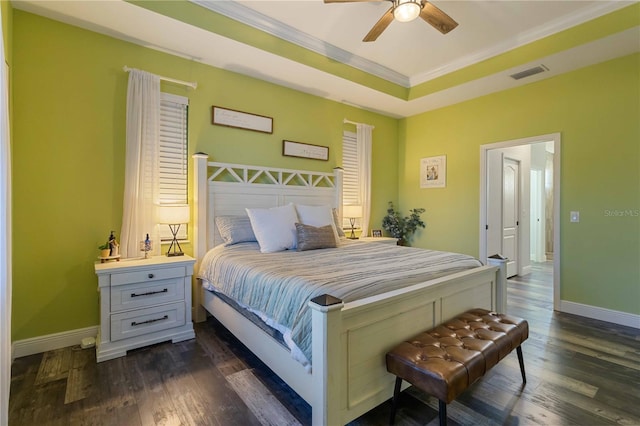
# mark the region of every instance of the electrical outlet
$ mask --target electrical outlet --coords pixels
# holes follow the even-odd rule
[[[570,222],[578,223],[580,220],[580,215],[579,211],[571,211],[570,214]]]

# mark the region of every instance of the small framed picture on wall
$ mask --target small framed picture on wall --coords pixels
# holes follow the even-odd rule
[[[446,185],[446,156],[442,156],[430,157],[421,159],[420,164],[420,188],[444,188]]]

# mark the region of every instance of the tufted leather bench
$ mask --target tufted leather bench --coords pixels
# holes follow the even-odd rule
[[[526,383],[526,379],[521,345],[528,337],[528,324],[526,320],[481,309],[472,309],[430,330],[424,332],[400,344],[386,354],[387,371],[397,376],[396,379],[390,423],[394,422],[396,406],[403,379],[425,392],[439,399],[439,411],[440,425],[446,425],[446,406],[515,348],[517,352],[523,383]]]

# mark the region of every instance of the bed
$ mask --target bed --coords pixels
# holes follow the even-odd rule
[[[313,425],[345,424],[392,397],[394,377],[386,372],[384,357],[386,352],[404,339],[446,320],[467,309],[478,307],[505,312],[504,262],[497,261],[492,265],[475,267],[423,280],[414,278],[408,285],[397,287],[392,286],[364,297],[332,290],[341,295],[308,293],[305,300],[308,308],[309,324],[297,335],[310,337],[309,347],[300,351],[307,356],[297,362],[293,360],[291,348],[274,338],[273,334],[253,321],[210,289],[202,286],[211,284],[206,276],[194,284],[194,319],[204,321],[207,312],[215,317],[294,390],[311,405]],[[332,173],[271,168],[210,162],[207,154],[195,154],[194,159],[194,254],[196,258],[196,277],[207,263],[206,257],[211,249],[220,251],[221,237],[214,223],[217,216],[245,215],[245,208],[268,208],[289,205],[331,205],[339,211],[342,204],[342,169],[335,169]],[[382,244],[368,243],[348,243],[340,246],[343,258],[355,259],[355,253],[382,250]],[[258,261],[255,244],[244,243],[224,253],[244,251],[241,256],[252,256]],[[287,252],[284,256],[306,255],[312,261],[320,258],[320,253],[339,249],[328,249],[312,252]],[[412,249],[389,247],[395,250]]]

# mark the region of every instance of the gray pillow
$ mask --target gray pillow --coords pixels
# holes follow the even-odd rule
[[[335,234],[332,226],[329,225],[318,227],[296,223],[297,243],[297,250],[302,251],[326,248],[333,248],[337,247],[336,243]]]
[[[256,242],[257,240],[253,231],[250,220],[248,216],[219,216],[215,218],[216,225],[226,247],[235,244],[243,242]]]

